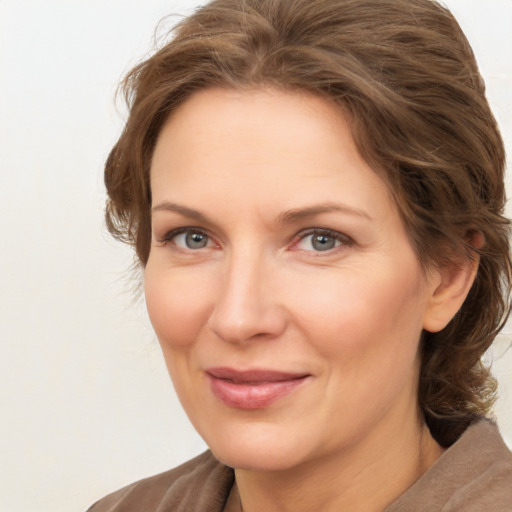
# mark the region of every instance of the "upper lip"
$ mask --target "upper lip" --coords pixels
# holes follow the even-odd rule
[[[306,377],[310,374],[306,372],[290,372],[268,369],[260,369],[238,370],[226,367],[213,367],[206,370],[207,374],[215,378],[232,381],[234,383],[238,383],[243,384],[288,381]]]

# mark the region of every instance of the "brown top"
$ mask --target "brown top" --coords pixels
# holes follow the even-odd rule
[[[495,424],[488,420],[481,419],[469,427],[463,434],[409,489],[383,512],[512,512],[512,455],[501,437]]]
[[[470,426],[457,442],[448,449],[425,474],[391,505],[383,512],[512,512],[512,456],[493,422],[483,419]],[[173,470],[137,482],[107,496],[92,506],[87,512],[222,512],[234,480],[233,470],[223,465],[214,458],[209,450]]]

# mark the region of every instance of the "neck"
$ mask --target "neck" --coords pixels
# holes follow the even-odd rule
[[[254,512],[264,510],[268,512],[302,512],[321,511],[381,512],[412,485],[441,455],[442,449],[431,436],[427,427],[421,421],[414,421],[414,428],[400,430],[380,428],[362,441],[357,447],[340,451],[308,462],[289,470],[268,472],[239,469],[235,470],[236,485],[227,510]]]

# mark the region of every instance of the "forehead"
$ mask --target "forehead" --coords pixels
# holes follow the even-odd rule
[[[163,195],[183,195],[193,201],[204,196],[222,195],[227,186],[239,195],[243,193],[248,201],[259,193],[276,204],[285,207],[294,201],[306,200],[308,194],[318,200],[331,201],[342,199],[375,210],[376,215],[386,213],[394,203],[384,182],[362,158],[354,142],[349,124],[341,109],[321,97],[311,94],[268,89],[242,91],[227,89],[208,89],[194,94],[171,115],[161,130],[153,156],[151,174],[153,200],[164,199]]]

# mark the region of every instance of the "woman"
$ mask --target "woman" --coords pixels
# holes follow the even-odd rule
[[[480,360],[506,319],[511,270],[508,241],[508,222],[504,217],[504,150],[471,49],[451,13],[431,0],[215,0],[182,22],[170,42],[130,73],[123,85],[131,110],[124,132],[108,158],[105,175],[108,192],[107,223],[114,236],[133,245],[144,271],[146,303],[174,385],[188,416],[211,450],[178,468],[127,487],[97,502],[90,511],[295,511],[510,510],[512,506],[512,458],[493,423],[487,419],[495,392],[494,381]]]

